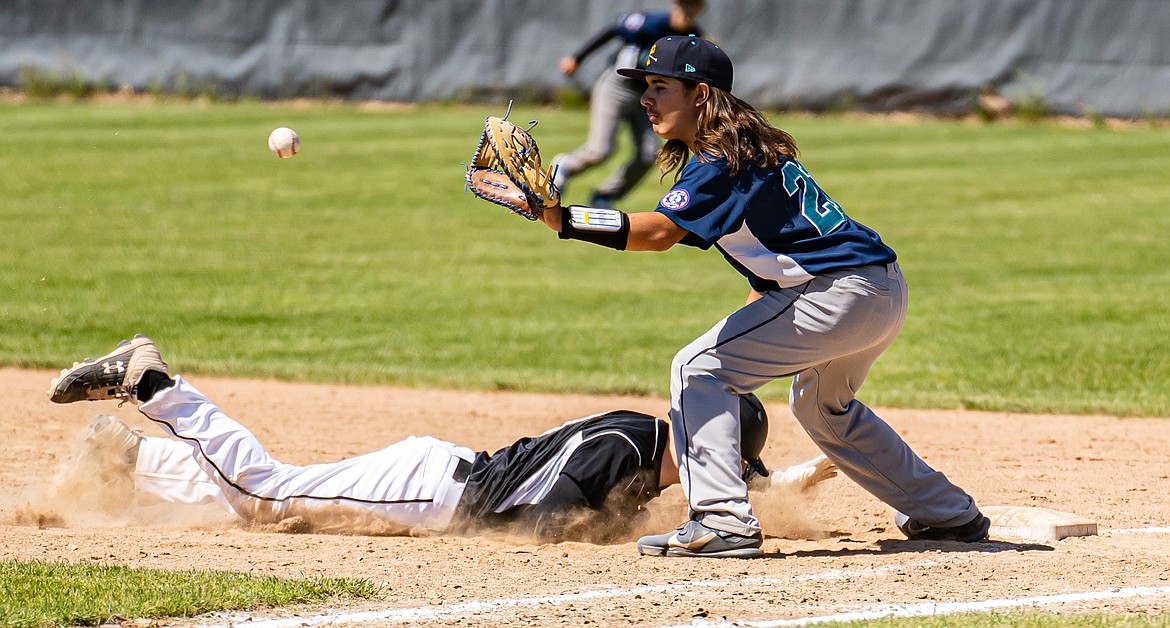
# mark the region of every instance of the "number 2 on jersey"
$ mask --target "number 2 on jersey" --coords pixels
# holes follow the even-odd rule
[[[841,207],[820,189],[809,173],[797,162],[789,161],[782,168],[784,186],[787,193],[793,197],[800,193],[801,211],[803,216],[813,224],[821,235],[831,232],[846,221],[846,217]]]

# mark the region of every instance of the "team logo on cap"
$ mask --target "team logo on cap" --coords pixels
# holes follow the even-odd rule
[[[646,65],[649,66],[651,62],[656,62],[658,61],[656,57],[653,56],[656,51],[656,44],[653,44],[648,53],[647,58]]]
[[[673,189],[664,195],[660,202],[661,206],[671,210],[679,210],[685,208],[689,202],[689,195],[687,191],[683,189]]]

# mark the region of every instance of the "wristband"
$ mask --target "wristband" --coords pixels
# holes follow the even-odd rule
[[[573,205],[563,209],[561,228],[558,238],[563,239],[572,239],[589,242],[617,250],[626,250],[630,228],[628,216],[620,210]]]

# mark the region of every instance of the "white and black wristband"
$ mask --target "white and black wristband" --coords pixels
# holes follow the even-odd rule
[[[626,250],[630,226],[628,216],[621,210],[572,205],[567,207],[562,215],[562,223],[559,239],[571,239],[589,242],[618,250]]]

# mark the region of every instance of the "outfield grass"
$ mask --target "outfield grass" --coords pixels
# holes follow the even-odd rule
[[[503,107],[433,107],[376,112],[338,105],[296,107],[261,104],[33,104],[0,104],[5,141],[0,167],[5,197],[0,213],[6,245],[0,248],[0,364],[56,368],[105,351],[135,331],[151,334],[174,366],[187,373],[468,388],[667,394],[667,368],[673,353],[743,301],[747,285],[713,252],[619,253],[582,243],[557,241],[551,232],[462,192],[462,177],[485,115]],[[873,405],[1170,416],[1170,245],[1169,131],[1165,129],[1081,130],[1047,124],[1016,125],[779,116],[774,119],[796,136],[812,174],[851,215],[879,231],[898,252],[911,285],[911,314],[901,338],[876,366],[862,395]],[[541,119],[534,131],[546,158],[574,147],[586,135],[586,112],[515,108],[513,120]],[[266,152],[266,135],[275,126],[291,126],[302,136],[302,155],[281,161]],[[650,210],[666,186],[648,179],[624,208]],[[567,198],[579,203],[609,167],[576,180]],[[767,398],[785,398],[782,384],[763,389]]]

